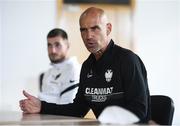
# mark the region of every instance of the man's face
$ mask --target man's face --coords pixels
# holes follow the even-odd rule
[[[85,45],[89,52],[94,53],[95,53],[104,47],[107,42],[107,24],[104,22],[103,21],[99,16],[95,15],[96,16],[92,15],[88,15],[84,17],[80,20],[80,28],[81,36],[83,40]]]
[[[67,40],[64,40],[61,36],[57,36],[55,37],[47,38],[48,43],[47,44],[48,48],[48,52],[49,58],[52,63],[58,63],[63,61],[67,55],[68,49],[68,44]]]

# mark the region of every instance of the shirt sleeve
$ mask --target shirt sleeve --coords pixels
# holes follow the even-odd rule
[[[41,101],[41,109],[40,113],[43,114],[51,114],[60,115],[71,116],[80,117],[84,117],[87,112],[88,112],[89,108],[88,106],[82,97],[82,95],[80,89],[79,87],[78,92],[75,99],[74,98],[74,102],[69,104],[66,104],[62,105],[64,104],[59,105],[51,103],[48,103],[44,101]]]
[[[132,53],[131,53],[127,55],[122,64],[122,68],[123,83],[125,95],[125,105],[124,107],[129,110],[136,114],[140,119],[141,121],[146,120],[148,114],[149,100],[149,93],[147,81],[147,75],[146,70],[143,63],[138,56]]]

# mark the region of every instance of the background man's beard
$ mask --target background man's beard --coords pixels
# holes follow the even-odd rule
[[[65,57],[61,57],[63,58],[54,59],[50,58],[51,63],[56,63],[54,64],[59,63],[60,63],[65,60]]]

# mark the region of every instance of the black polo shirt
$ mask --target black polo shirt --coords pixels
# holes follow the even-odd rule
[[[129,50],[118,46],[111,40],[106,50],[100,58],[100,59],[96,60],[93,54],[90,55],[87,60],[83,63],[81,71],[79,89],[73,104],[65,105],[59,105],[58,107],[54,105],[48,105],[42,101],[42,106],[41,113],[47,113],[76,116],[84,116],[91,107],[92,110],[97,118],[104,108],[111,105],[117,105],[125,108],[129,110],[135,114],[140,118],[141,122],[147,122],[150,118],[150,99],[148,86],[147,81],[147,75],[146,70],[142,61],[136,54]],[[57,109],[54,111],[51,109]]]

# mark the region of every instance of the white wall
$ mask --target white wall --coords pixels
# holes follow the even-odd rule
[[[0,88],[0,92],[2,96],[0,100],[2,103],[0,109],[16,110],[17,112],[19,109],[19,105],[18,101],[23,98],[22,94],[22,90],[25,89],[34,95],[37,95],[38,89],[37,82],[38,76],[40,72],[46,70],[49,65],[49,60],[47,54],[46,46],[47,42],[46,40],[46,36],[49,31],[50,30],[55,27],[56,21],[55,22],[56,16],[56,0],[0,0],[1,7],[1,11],[0,13],[2,18],[0,22],[1,34],[1,44],[0,49],[2,53],[1,62],[2,69],[1,76],[1,80],[2,84]]]
[[[180,124],[180,119],[179,121],[180,113],[180,101],[179,94],[180,85],[180,34],[177,33],[180,27],[180,4],[179,0],[138,0],[135,15],[135,26],[136,34],[135,32],[137,47],[136,45],[137,52],[143,60],[147,68],[148,73],[149,85],[151,94],[161,94],[170,96],[174,100],[175,106],[175,113],[173,123],[176,124]]]
[[[2,24],[1,26],[2,14],[2,5],[0,1],[0,109],[1,107],[1,102],[2,96],[1,98],[2,94],[1,90],[2,88],[2,72],[1,74],[2,70],[2,63],[1,65],[2,57],[2,52],[1,48],[2,38],[1,34],[3,33],[1,31],[2,27],[1,29]]]

